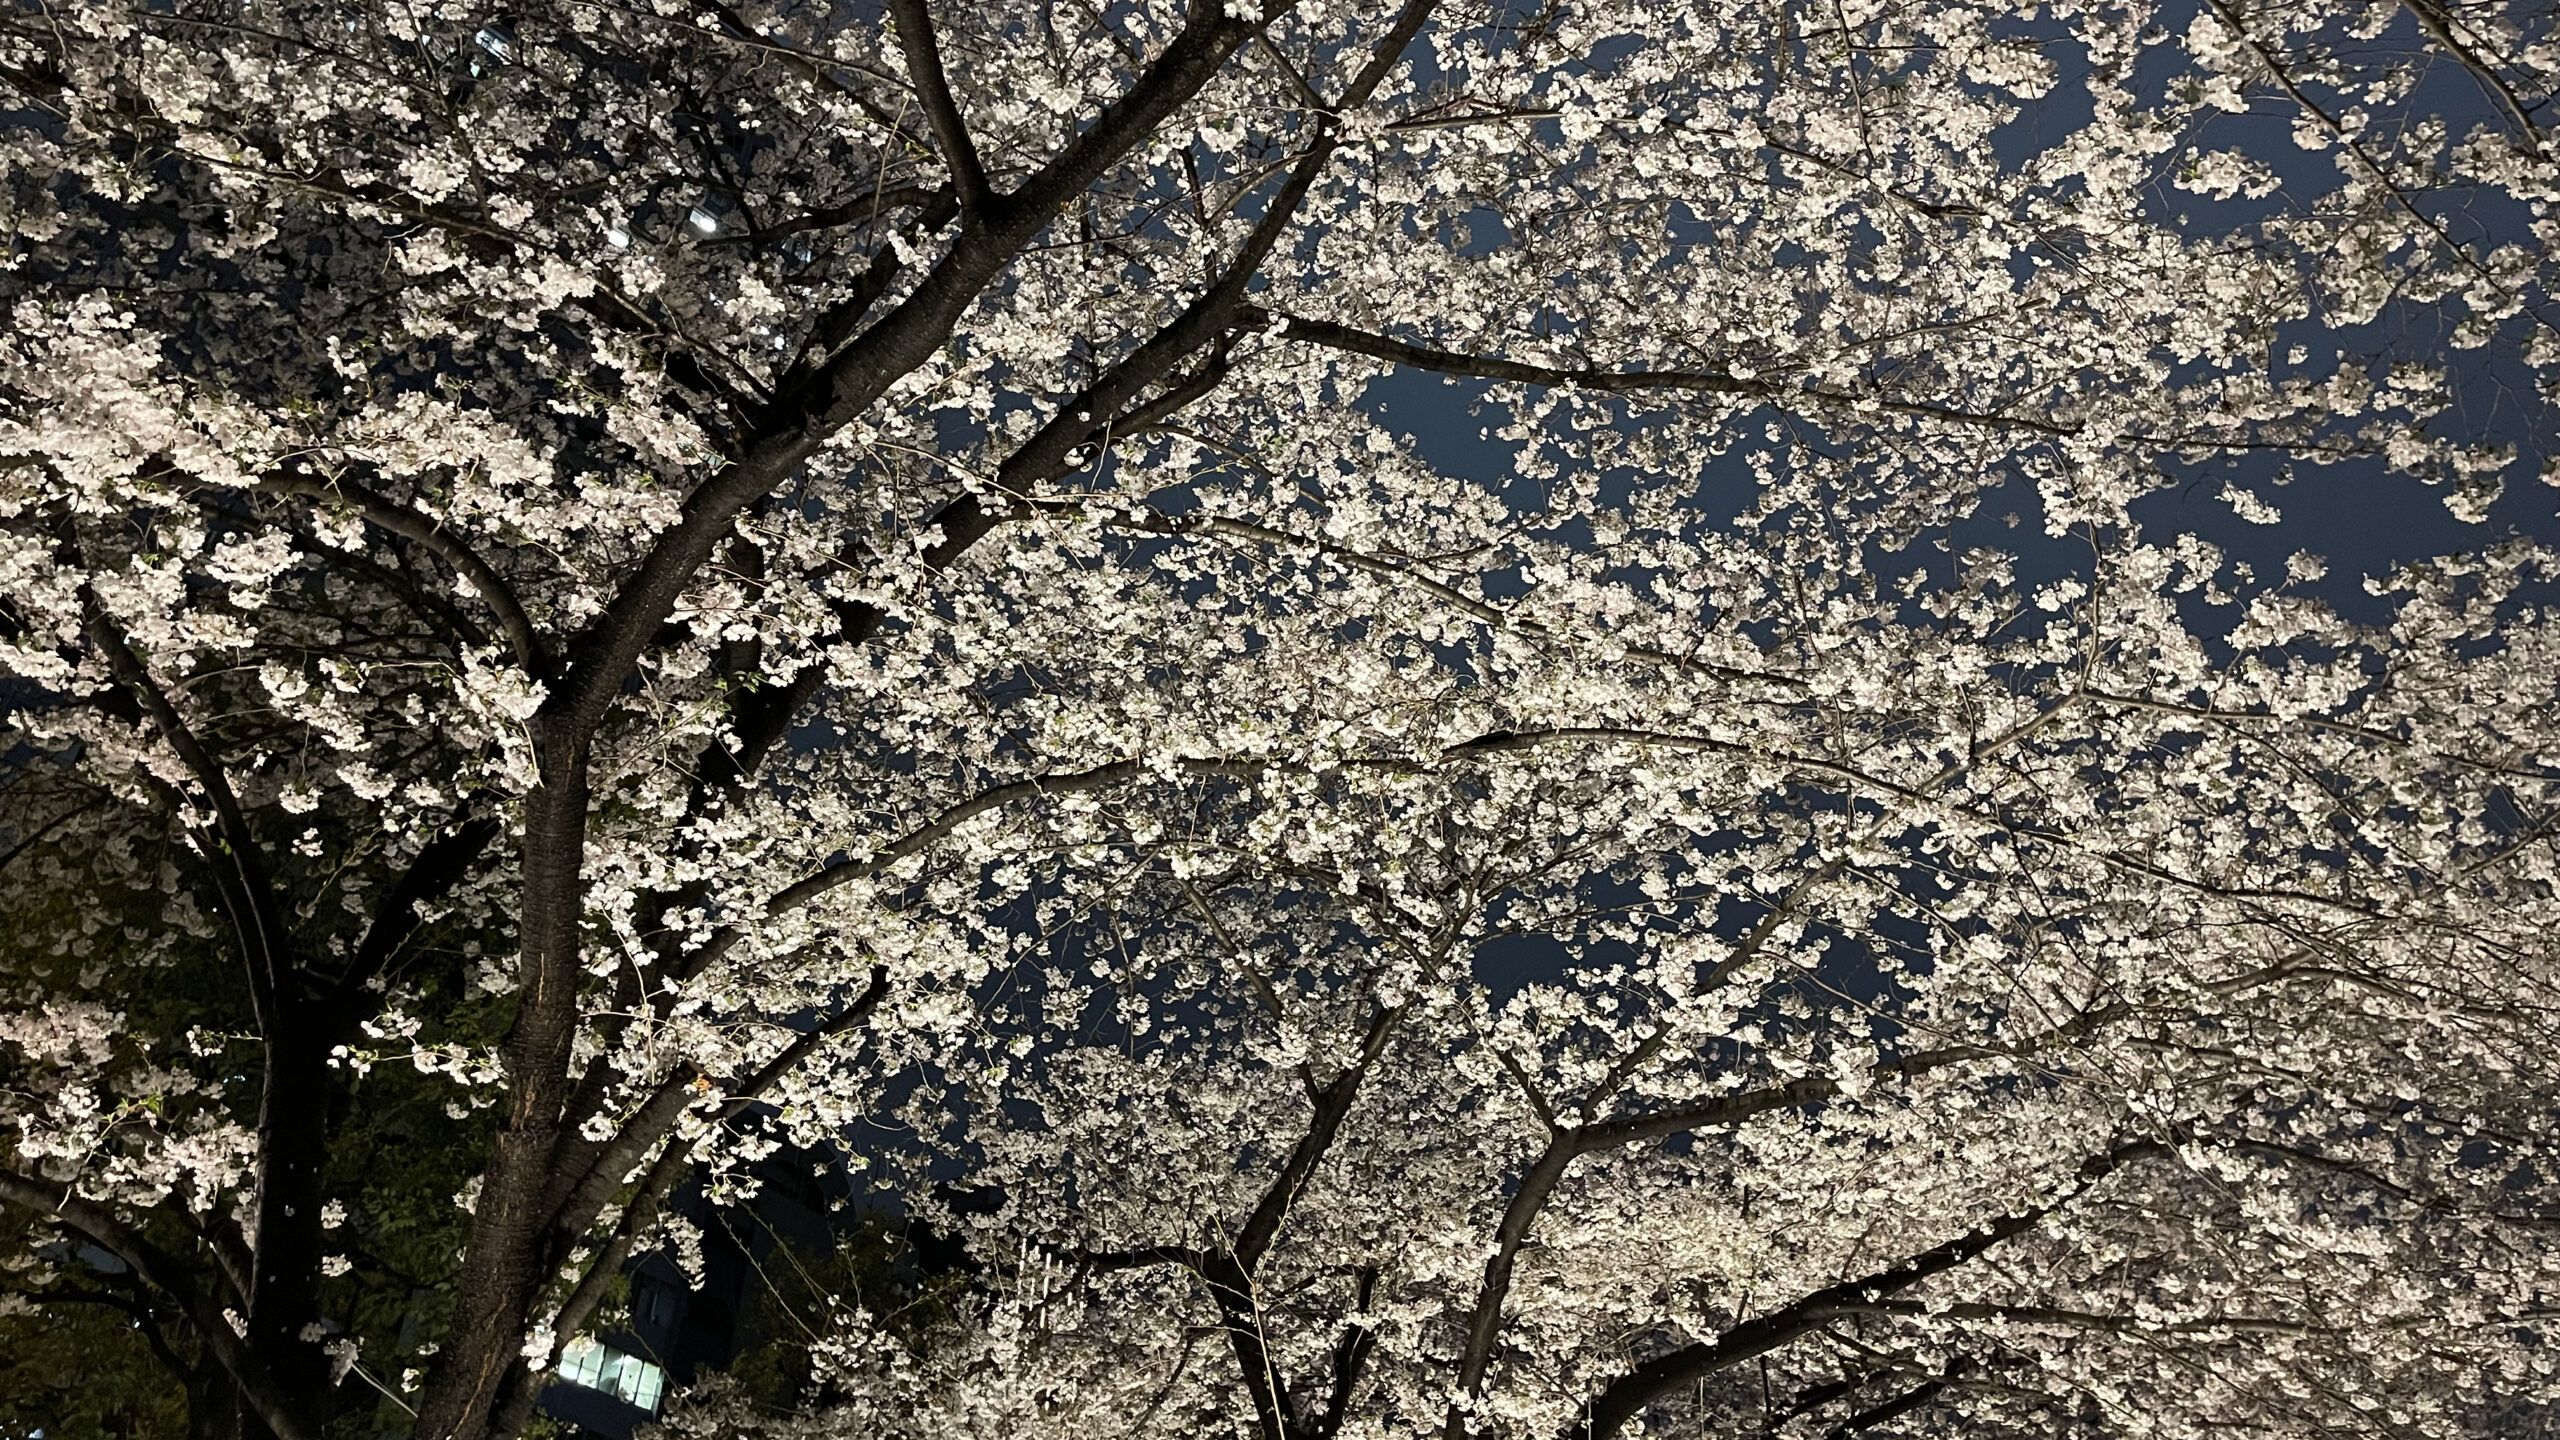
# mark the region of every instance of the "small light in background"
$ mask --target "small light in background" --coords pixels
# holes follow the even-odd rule
[[[515,57],[517,40],[512,28],[502,21],[479,29],[472,38],[478,47],[501,63],[511,62]]]
[[[724,218],[733,208],[732,203],[724,196],[706,190],[688,211],[687,221],[695,231],[705,236],[717,233]]]

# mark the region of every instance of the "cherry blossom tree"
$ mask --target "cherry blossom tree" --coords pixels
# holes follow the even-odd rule
[[[260,1436],[513,1434],[641,1246],[690,1247],[674,1184],[893,1125],[863,1160],[928,1216],[953,1172],[1000,1203],[965,1224],[990,1280],[930,1344],[841,1311],[806,1412],[783,1421],[704,1395],[675,1422],[713,1432],[1617,1435],[1669,1425],[1785,1432],[2472,1434],[2550,1396],[2560,1217],[2550,1145],[2560,658],[2545,547],[2499,531],[2553,365],[2549,18],[2509,4],[2022,4],[1824,0],[803,6],[31,0],[0,17],[13,327],[0,341],[0,662],[12,678],[1,1196],[55,1244],[25,1288],[42,1303],[92,1250]],[[2347,466],[2435,484],[2481,544],[2368,582],[2387,618],[2342,617],[2311,554],[2266,575],[2143,507],[2212,477],[2244,520]],[[462,1165],[450,1261],[427,1278],[384,1262],[383,1116],[428,1096]],[[1486,481],[1397,423],[1431,379],[1505,459]],[[2528,421],[2453,405],[2457,377],[2488,364]],[[436,1304],[369,1320],[359,1298],[391,1283]]]

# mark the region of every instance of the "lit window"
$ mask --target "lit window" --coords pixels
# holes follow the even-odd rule
[[[663,1394],[664,1372],[660,1366],[581,1337],[564,1346],[558,1370],[559,1378],[565,1382],[597,1390],[654,1413]]]
[[[687,219],[693,229],[703,235],[712,235],[720,229],[725,217],[735,208],[732,200],[727,196],[706,190],[699,195],[688,212]]]

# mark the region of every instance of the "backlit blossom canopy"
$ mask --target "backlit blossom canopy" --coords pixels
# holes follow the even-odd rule
[[[782,1410],[712,1379],[671,1416],[678,1433],[913,1436],[2492,1435],[2554,1397],[2560,662],[2547,534],[2559,53],[2544,9],[2497,0],[1990,3],[1986,0],[1241,0],[531,1],[23,0],[1,15],[0,654],[7,732],[0,1090],[15,1313],[103,1293],[183,1378],[202,1434],[511,1436],[637,1252],[697,1253],[666,1198],[690,1176],[736,1197],[778,1146],[841,1156],[973,1254],[965,1296],[921,1330],[841,1296]],[[2236,556],[2232,532],[2396,486],[2465,536],[2460,552],[2358,575]],[[2202,487],[2233,520],[2202,535],[2168,501]]]

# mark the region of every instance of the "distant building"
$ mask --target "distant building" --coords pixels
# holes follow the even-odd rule
[[[812,1250],[832,1246],[858,1217],[852,1208],[835,1209],[847,1194],[840,1182],[822,1182],[813,1171],[816,1156],[785,1149],[750,1167],[761,1188],[752,1206],[723,1208],[713,1205],[698,1183],[678,1192],[669,1206],[702,1229],[703,1284],[695,1289],[674,1262],[659,1254],[646,1255],[630,1265],[631,1293],[627,1328],[569,1341],[555,1363],[556,1380],[538,1402],[545,1413],[598,1440],[629,1440],[636,1428],[654,1419],[669,1393],[692,1382],[701,1370],[723,1368],[736,1358],[742,1339],[742,1325],[756,1297],[760,1267],[783,1242]]]

